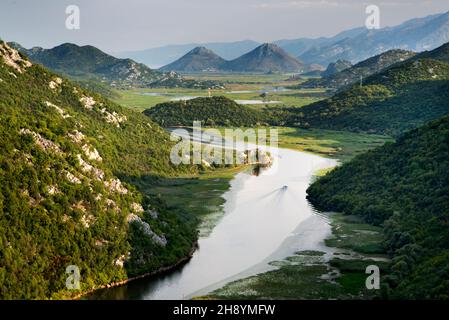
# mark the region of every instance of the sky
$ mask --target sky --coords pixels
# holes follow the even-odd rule
[[[308,37],[330,36],[347,29],[363,26],[367,16],[364,9],[371,4],[379,5],[381,27],[396,25],[409,19],[449,11],[449,0],[306,0],[120,0],[0,0],[0,38],[9,41],[15,41],[28,48],[35,46],[50,48],[65,42],[70,42],[82,45],[90,44],[109,52],[118,52],[151,48],[171,44],[218,42],[225,42],[250,39],[262,42],[270,42],[275,40]],[[80,11],[80,28],[76,30],[66,29],[66,8],[70,5],[77,5]]]

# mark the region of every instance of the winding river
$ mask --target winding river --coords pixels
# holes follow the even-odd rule
[[[273,167],[262,170],[257,177],[246,172],[239,173],[231,182],[230,188],[223,196],[226,201],[224,208],[224,215],[209,235],[199,238],[199,248],[187,264],[175,271],[152,278],[146,278],[134,281],[122,286],[102,290],[95,293],[91,298],[98,299],[187,299],[210,292],[231,281],[273,269],[269,262],[285,258],[300,250],[317,250],[328,252],[328,248],[324,246],[323,240],[331,233],[327,218],[314,211],[306,199],[306,190],[317,170],[336,165],[335,161],[310,154],[284,149],[278,149]]]

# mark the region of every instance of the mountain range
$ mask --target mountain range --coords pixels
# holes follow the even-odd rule
[[[426,50],[431,50],[449,41],[449,12],[446,13],[433,15],[422,18],[413,19],[405,22],[397,26],[384,28],[377,30],[359,29],[355,29],[353,34],[342,39],[334,39],[327,43],[319,45],[299,55],[300,59],[308,63],[316,63],[324,65],[339,59],[343,59],[355,63],[392,49],[398,49],[409,50],[419,52]]]
[[[35,47],[31,49],[26,49],[16,43],[11,43],[10,45],[26,55],[32,61],[43,65],[53,71],[77,80],[92,80],[104,83],[113,87],[123,88],[138,87],[178,87],[197,88],[222,87],[214,82],[186,79],[180,75],[173,72],[166,73],[151,69],[147,66],[130,59],[119,59],[107,54],[95,47],[91,46],[80,46],[69,43],[65,43],[50,49],[44,49],[40,47]]]
[[[290,125],[312,127],[337,130],[385,134],[397,136],[427,122],[449,114],[449,43],[448,43],[432,51],[427,51],[400,62],[366,78],[361,85],[357,83],[342,90],[332,97],[303,107],[299,109],[291,109],[292,114],[287,121]]]
[[[216,71],[239,72],[288,72],[301,73],[307,70],[308,66],[291,56],[277,45],[268,43],[258,46],[253,50],[233,60],[227,61],[216,54],[211,50],[204,47],[198,47],[192,50],[182,57],[174,62],[161,68],[160,71],[193,72]]]
[[[227,42],[219,42],[203,44],[199,43],[195,43],[179,45],[171,45],[138,51],[128,51],[115,53],[115,55],[121,58],[130,58],[155,68],[159,68],[172,62],[180,58],[188,52],[197,47],[206,47],[215,52],[220,56],[227,60],[232,60],[256,48],[261,43],[251,40],[243,40],[245,41]]]
[[[418,52],[426,50],[431,50],[449,41],[449,12],[413,19],[396,26],[383,28],[378,30],[369,30],[364,27],[356,28],[341,32],[332,37],[310,38],[271,41],[291,55],[308,64],[317,64],[325,66],[338,60],[347,60],[354,64],[373,56],[392,49],[400,49]],[[236,42],[224,43],[212,43],[177,45],[173,45],[140,51],[120,53],[120,57],[129,57],[148,65],[165,65],[180,58],[187,52],[198,46],[202,46],[214,51],[226,60],[232,60],[256,48],[260,43],[249,40]]]
[[[348,74],[347,70],[354,68],[354,73],[358,73],[352,80],[357,80],[360,74],[366,75],[362,83],[349,84],[344,87],[332,97],[298,108],[265,108],[261,114],[252,114],[251,117],[261,123],[267,123],[272,125],[308,128],[315,128],[381,134],[393,136],[398,136],[427,122],[449,114],[449,43],[431,51],[427,51],[417,55],[411,51],[394,50],[367,60],[333,75]],[[154,120],[161,124],[165,123],[186,125],[176,111],[185,105],[181,103],[170,103],[159,105],[147,112]],[[192,119],[200,120],[206,123],[220,123],[219,116],[215,111],[204,107],[205,100],[194,100],[195,108],[188,108],[182,112],[188,112],[188,122]],[[219,112],[225,114],[233,114],[235,111],[226,111],[228,104],[224,104]]]

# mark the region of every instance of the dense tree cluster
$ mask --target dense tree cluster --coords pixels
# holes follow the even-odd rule
[[[154,107],[143,112],[155,121],[163,126],[192,126],[194,121],[199,121],[205,126],[234,126],[247,127],[267,124],[267,122],[274,123],[267,114],[262,111],[253,109],[239,105],[234,101],[224,97],[213,97],[209,98],[198,98],[185,101],[161,103]]]
[[[285,121],[287,125],[359,132],[384,134],[396,136],[406,131],[417,127],[429,121],[437,119],[449,113],[449,63],[430,59],[422,59],[409,62],[395,66],[381,73],[372,76],[364,81],[363,86],[357,84],[348,89],[343,91],[328,99],[314,103],[299,109],[290,109],[290,114]]]
[[[389,297],[420,299],[449,299],[449,157],[449,116],[402,135],[395,143],[390,143],[361,155],[333,171],[310,186],[308,190],[308,198],[320,210],[335,211],[362,216],[369,222],[384,227],[387,240],[385,245],[392,257],[391,270],[386,290]]]

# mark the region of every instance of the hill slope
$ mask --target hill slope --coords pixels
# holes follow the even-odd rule
[[[303,63],[288,54],[278,46],[273,44],[263,44],[252,51],[244,55],[225,64],[224,69],[236,72],[298,72],[296,73],[304,72],[307,68]]]
[[[148,116],[161,125],[166,127],[173,126],[192,126],[194,121],[201,121],[204,126],[225,126],[252,126],[266,122],[266,117],[263,112],[239,105],[232,100],[222,97],[212,97],[210,98],[198,98],[186,101],[161,103],[150,109],[144,111],[144,114]]]
[[[432,59],[442,61],[449,62],[449,42],[431,51],[427,51],[423,52],[415,57],[415,59],[423,59],[427,58],[428,59]]]
[[[220,70],[226,61],[211,50],[204,47],[196,47],[183,56],[177,60],[159,69],[159,70],[164,71],[192,72],[212,71],[216,71]]]
[[[144,115],[130,111],[81,88],[38,65],[34,65],[5,43],[0,42],[0,169],[0,295],[1,299],[29,299],[66,297],[79,292],[65,290],[66,266],[77,265],[81,272],[81,290],[85,291],[141,273],[154,271],[161,267],[171,265],[188,255],[196,236],[193,218],[187,214],[167,211],[159,199],[146,197],[134,187],[134,183],[143,183],[139,177],[172,176],[196,171],[195,167],[170,165],[169,158],[172,144],[167,133]]]
[[[78,46],[74,44],[66,43],[51,49],[45,49],[37,47],[27,50],[14,42],[13,46],[29,57],[31,61],[41,64],[55,72],[71,77],[78,80],[93,80],[105,83],[114,87],[158,87],[163,86],[208,88],[212,83],[203,83],[200,81],[188,81],[175,73],[163,73],[149,68],[145,65],[134,61],[130,59],[119,59],[107,54],[92,46]],[[170,81],[160,82],[160,79],[170,78]]]
[[[390,276],[386,280],[390,289],[385,292],[391,297],[406,299],[447,299],[449,295],[449,227],[449,161],[447,156],[449,152],[449,116],[405,134],[396,143],[387,145],[361,155],[312,184],[308,190],[308,198],[319,210],[336,211],[359,215],[372,223],[383,225],[387,239],[386,246],[393,257]]]
[[[335,72],[330,74],[323,74],[323,79],[312,79],[300,85],[300,87],[309,88],[316,88],[320,87],[336,89],[341,89],[341,88],[355,83],[385,69],[397,63],[402,62],[415,56],[414,52],[402,50],[390,50],[379,55],[372,57],[357,64],[356,65],[345,68],[339,72]]]
[[[362,87],[356,85],[335,95],[331,98],[311,104],[300,109],[292,109],[288,124],[296,126],[314,127],[338,130],[396,135],[419,126],[428,121],[436,119],[449,113],[449,63],[433,60],[425,59],[421,60],[411,61],[393,67],[381,73],[372,76],[367,79]]]
[[[351,62],[344,60],[339,60],[335,62],[329,64],[325,71],[323,71],[321,75],[325,78],[331,77],[332,76],[347,69],[352,67],[352,66]]]

